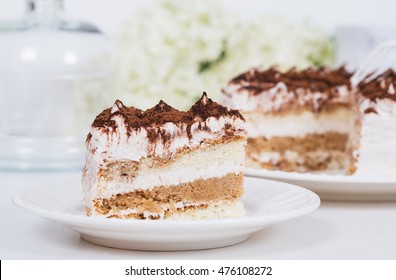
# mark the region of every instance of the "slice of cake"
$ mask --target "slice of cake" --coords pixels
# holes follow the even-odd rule
[[[350,74],[343,68],[332,70],[325,68],[300,70],[292,69],[283,73],[274,68],[267,69],[259,68],[254,68],[230,81],[228,85],[223,89],[222,104],[234,109],[240,109],[246,120],[246,131],[248,140],[247,149],[247,167],[264,168],[278,170],[304,172],[311,171],[324,171],[329,172],[352,173],[354,169],[352,155],[353,146],[356,133],[355,125],[356,119],[352,109],[353,99],[351,93]]]
[[[375,77],[369,76],[358,84],[356,91],[357,103],[356,103],[360,113],[361,122],[360,144],[356,154],[357,158],[357,166],[356,175],[369,176],[396,176],[396,74],[394,70],[389,70]]]
[[[214,102],[204,93],[201,99],[187,111],[176,110],[162,101],[154,107],[145,111],[125,106],[119,101],[96,117],[86,141],[87,151],[87,159],[82,178],[86,211],[89,216],[142,219],[206,219],[239,217],[243,215],[243,206],[240,198],[243,192],[243,172],[246,141],[243,128],[244,119],[238,111],[228,109]]]

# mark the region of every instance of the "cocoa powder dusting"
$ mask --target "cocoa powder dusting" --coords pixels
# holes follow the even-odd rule
[[[201,98],[187,111],[180,111],[170,106],[161,100],[157,105],[145,111],[132,107],[124,106],[120,100],[116,100],[112,108],[108,108],[98,115],[92,124],[92,127],[99,128],[108,133],[109,129],[116,130],[117,124],[112,118],[118,115],[122,117],[125,121],[128,132],[134,129],[145,128],[148,132],[148,137],[151,142],[154,142],[158,139],[160,139],[165,143],[173,137],[160,127],[166,123],[185,124],[188,137],[191,138],[191,127],[193,123],[199,121],[203,122],[210,117],[220,118],[222,116],[244,119],[238,110],[230,110],[208,98],[206,93],[204,92]],[[207,128],[200,124],[203,130]]]
[[[350,80],[352,74],[343,67],[333,70],[324,67],[318,68],[309,68],[301,71],[293,68],[283,73],[279,71],[274,67],[267,69],[267,70],[256,68],[242,74],[231,80],[229,84],[243,84],[243,88],[249,91],[254,95],[260,94],[264,91],[272,88],[278,83],[283,82],[289,90],[305,89],[311,92],[326,92],[330,95],[334,93],[333,88],[344,85],[349,88],[351,87]]]
[[[211,117],[215,117],[218,118],[222,116],[233,116],[240,119],[244,120],[243,116],[240,114],[238,110],[230,110],[208,98],[206,92],[204,92],[200,100],[197,101],[191,108],[188,112],[194,117],[198,117],[202,119],[204,122],[207,118]]]
[[[372,79],[369,74],[365,79],[358,84],[358,89],[361,94],[372,101],[376,101],[378,99],[388,99],[392,100],[396,102],[396,74],[394,70],[388,68],[388,70]]]

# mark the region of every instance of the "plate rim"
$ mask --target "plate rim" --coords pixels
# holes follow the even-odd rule
[[[245,168],[244,171],[245,176],[253,178],[274,179],[283,179],[301,181],[320,182],[339,183],[364,184],[368,183],[387,184],[396,184],[396,177],[382,177],[365,176],[351,175],[350,176],[337,174],[338,175],[325,174],[303,173],[294,172],[290,172],[275,170],[260,169],[250,168]]]

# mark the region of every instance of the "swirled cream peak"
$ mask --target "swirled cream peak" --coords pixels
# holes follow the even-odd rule
[[[144,157],[169,157],[180,149],[198,146],[205,141],[215,140],[232,135],[244,136],[243,125],[244,119],[237,110],[230,110],[218,104],[207,97],[205,92],[201,98],[193,105],[189,111],[180,111],[161,101],[155,106],[145,111],[132,107],[125,106],[121,101],[117,100],[112,107],[108,108],[98,115],[92,125],[90,133],[87,138],[87,149],[97,163],[109,160],[129,160],[138,161]]]
[[[237,108],[246,111],[260,110],[266,112],[279,112],[304,106],[315,112],[320,111],[326,104],[350,104],[351,100],[351,89],[350,78],[351,74],[342,67],[334,70],[327,68],[309,68],[301,71],[294,68],[282,73],[273,67],[268,69],[260,68],[253,68],[231,80],[228,85],[223,90],[223,101],[222,103],[232,108]]]

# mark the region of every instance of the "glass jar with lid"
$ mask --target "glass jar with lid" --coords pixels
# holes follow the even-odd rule
[[[113,49],[110,41],[95,27],[88,23],[69,18],[63,13],[63,0],[26,0],[27,10],[24,18],[18,21],[0,23],[0,169],[38,170],[77,169],[83,166],[85,154],[84,141],[94,117],[111,102],[113,58]]]

